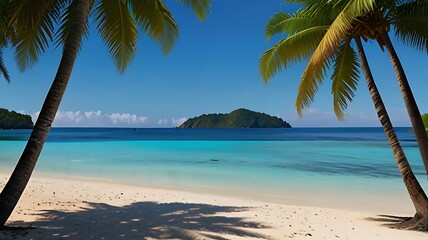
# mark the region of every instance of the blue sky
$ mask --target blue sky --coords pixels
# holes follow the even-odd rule
[[[296,127],[323,127],[380,126],[363,78],[361,79],[354,102],[349,105],[346,121],[339,122],[333,113],[332,98],[330,93],[331,81],[326,79],[310,109],[305,112],[302,119],[298,117],[294,107],[300,77],[305,65],[299,64],[275,76],[267,85],[262,82],[257,68],[259,56],[276,42],[264,40],[264,26],[275,12],[282,10],[293,12],[298,8],[292,5],[281,5],[282,0],[249,1],[245,0],[223,1],[215,1],[211,13],[204,22],[199,22],[190,10],[171,0],[166,1],[180,27],[180,39],[172,51],[168,56],[164,56],[156,44],[146,36],[141,36],[137,55],[124,74],[118,74],[106,47],[92,26],[90,37],[83,42],[83,50],[78,57],[65,96],[53,126],[173,127],[187,118],[206,113],[226,113],[238,108],[246,108],[281,117]],[[4,57],[12,78],[11,85],[0,80],[0,106],[36,116],[42,105],[45,96],[56,72],[61,51],[52,47],[43,56],[37,65],[22,73],[18,71],[11,50],[7,49]],[[395,126],[410,126],[399,88],[387,54],[381,51],[376,43],[368,42],[365,46],[374,76]],[[406,72],[421,112],[428,112],[428,97],[426,90],[428,59],[426,53],[419,52],[396,41],[392,32],[391,36]]]

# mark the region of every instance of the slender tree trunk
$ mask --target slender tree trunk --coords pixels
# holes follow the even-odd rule
[[[370,93],[379,119],[388,139],[389,143],[391,147],[397,164],[405,185],[416,211],[414,218],[408,222],[403,223],[400,227],[421,230],[428,230],[428,199],[423,189],[416,178],[408,162],[404,152],[395,133],[384,104],[373,78],[360,38],[358,36],[355,40],[357,44],[358,51],[361,62],[362,68],[367,84]]]
[[[54,80],[43,105],[29,140],[10,178],[0,195],[0,227],[4,225],[18,202],[30,178],[36,163],[42,150],[45,141],[47,137],[65,91],[78,53],[90,9],[89,0],[78,0],[77,10],[75,14],[75,17],[69,37],[65,43],[63,55]]]
[[[396,52],[390,40],[389,35],[386,33],[382,35],[383,39],[396,75],[399,85],[408,113],[416,138],[426,171],[428,179],[428,139],[424,124],[419,110],[411,89],[406,76],[403,68]]]

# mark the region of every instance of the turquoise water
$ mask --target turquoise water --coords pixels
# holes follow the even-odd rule
[[[333,200],[335,206],[347,209],[361,208],[371,210],[390,208],[400,212],[412,210],[391,151],[381,128],[328,128],[326,129],[245,129],[221,130],[207,129],[200,130],[190,129],[53,129],[36,167],[36,172],[53,174],[100,178],[121,182],[154,187],[182,189],[192,191],[203,191],[242,196],[246,198],[269,200],[274,202],[321,206],[331,206]],[[28,130],[16,130],[12,131],[0,131],[0,168],[3,172],[12,170],[24,147],[29,134]],[[399,128],[397,131],[412,167],[426,189],[427,183],[423,174],[424,170],[414,137],[408,128]],[[396,209],[397,203],[403,205]]]

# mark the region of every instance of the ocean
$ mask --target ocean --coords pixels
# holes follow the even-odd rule
[[[35,170],[37,174],[47,174],[95,178],[135,185],[237,196],[244,198],[290,204],[329,207],[333,204],[336,208],[365,210],[390,209],[399,213],[411,211],[412,207],[398,171],[391,149],[381,128],[302,128],[280,129],[156,129],[134,128],[53,128],[44,147]],[[30,130],[0,130],[0,172],[12,172],[30,134]],[[414,171],[424,188],[427,189],[427,181],[424,175],[424,169],[414,136],[410,128],[395,128],[398,136]]]

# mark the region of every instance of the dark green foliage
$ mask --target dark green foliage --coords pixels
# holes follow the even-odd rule
[[[255,112],[250,110],[244,109],[237,109],[228,114],[204,114],[198,117],[188,119],[186,122],[179,126],[179,128],[291,128],[290,124],[284,121],[280,118],[268,115],[264,113]]]
[[[0,76],[3,76],[6,81],[10,83],[10,77],[6,68],[3,57],[3,51],[7,46],[7,38],[4,34],[0,34]],[[6,9],[9,3],[9,1],[2,0],[1,2],[0,0],[0,32],[3,33],[6,31]]]
[[[33,128],[33,123],[30,115],[26,115],[18,113],[14,111],[10,111],[6,109],[2,108],[0,108],[0,129],[28,129]]]

